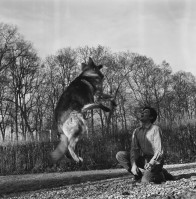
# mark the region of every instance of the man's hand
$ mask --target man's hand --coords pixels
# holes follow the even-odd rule
[[[152,169],[152,164],[148,163],[146,163],[144,167],[145,170],[151,171]]]
[[[136,164],[133,164],[131,171],[133,174],[134,175],[138,175],[139,171],[139,169]]]

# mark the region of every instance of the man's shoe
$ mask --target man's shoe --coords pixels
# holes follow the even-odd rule
[[[141,181],[142,176],[136,175],[134,175],[133,179],[133,183],[140,183]]]
[[[167,181],[171,181],[175,180],[175,177],[171,174],[165,169],[163,167],[162,171],[165,177],[166,182]]]
[[[133,178],[133,181],[131,181],[135,184],[136,183],[140,183],[141,182],[141,178],[137,179],[139,178]]]

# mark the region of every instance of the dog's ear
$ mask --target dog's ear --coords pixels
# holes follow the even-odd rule
[[[99,65],[97,66],[99,70],[104,67],[102,66],[104,65]]]
[[[89,57],[88,65],[91,66],[93,66],[99,69],[99,70],[104,66],[102,65],[97,65],[99,66],[95,65],[95,64],[92,59],[93,58]]]
[[[81,67],[82,71],[86,70],[88,68],[87,64],[83,63],[82,62]]]
[[[89,57],[88,65],[95,65],[91,57]]]

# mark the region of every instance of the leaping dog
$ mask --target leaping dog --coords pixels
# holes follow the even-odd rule
[[[84,160],[75,153],[75,147],[77,143],[81,137],[88,129],[83,114],[85,111],[97,108],[99,108],[106,112],[110,112],[110,108],[106,107],[101,103],[95,103],[94,98],[96,94],[103,98],[112,99],[112,96],[103,93],[102,85],[104,76],[101,72],[102,65],[96,65],[90,57],[88,63],[89,64],[82,63],[82,72],[77,78],[73,80],[63,93],[59,100],[55,109],[55,119],[57,126],[58,131],[60,135],[60,141],[57,147],[51,154],[52,159],[54,164],[60,159],[61,159],[64,154],[68,157],[72,157],[76,162],[81,162]]]

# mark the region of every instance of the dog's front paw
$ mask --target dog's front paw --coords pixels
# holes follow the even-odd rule
[[[83,163],[83,158],[79,157],[78,156],[79,161],[78,162],[78,163],[80,167]]]
[[[83,158],[79,157],[78,156],[79,160],[79,164],[81,162],[82,163],[83,162]]]

